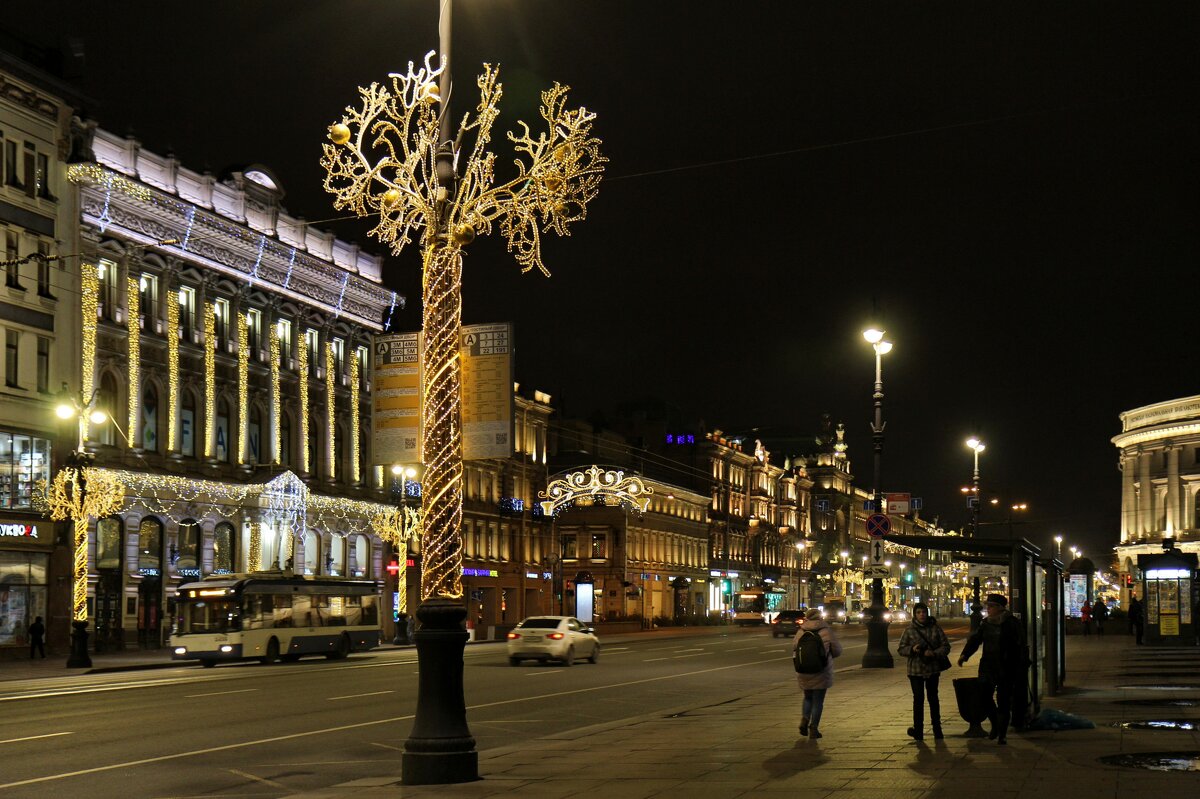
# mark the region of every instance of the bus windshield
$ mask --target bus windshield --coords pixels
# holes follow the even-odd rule
[[[221,633],[240,629],[240,619],[237,602],[231,598],[222,600],[188,601],[180,603],[176,625],[176,634]]]

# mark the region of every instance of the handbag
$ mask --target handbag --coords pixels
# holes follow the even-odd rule
[[[944,655],[939,655],[936,660],[936,666],[938,672],[949,670],[952,664],[948,656]],[[932,649],[932,645],[923,633],[918,630],[917,633],[925,643],[927,648]]]

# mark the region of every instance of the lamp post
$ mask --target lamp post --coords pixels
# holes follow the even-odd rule
[[[874,457],[872,496],[874,513],[883,511],[880,501],[881,479],[881,461],[885,424],[882,418],[883,385],[882,380],[882,356],[891,351],[893,344],[883,339],[884,331],[875,328],[871,328],[863,332],[864,339],[871,344],[875,354],[875,378],[873,395],[874,405],[874,420],[872,426]],[[868,612],[868,640],[862,663],[863,668],[892,668],[894,664],[888,645],[887,631],[889,626],[885,616],[883,578],[875,577],[872,583],[871,605]]]
[[[985,444],[976,437],[971,437],[964,442],[974,453],[971,503],[972,511],[972,538],[978,538],[981,505],[979,456],[986,448]],[[979,577],[973,579],[973,592],[970,617],[970,627],[972,631],[976,630],[981,622],[983,606],[981,596]]]
[[[1055,545],[1056,553],[1056,560],[1061,560],[1061,548],[1063,541],[1063,536],[1060,534],[1054,536]]]
[[[96,391],[86,401],[81,397],[67,396],[56,409],[56,415],[62,420],[77,419],[77,445],[49,485],[40,484],[36,493],[38,508],[54,521],[70,520],[73,524],[74,561],[72,595],[72,620],[71,651],[66,664],[67,668],[88,668],[92,665],[87,646],[88,639],[87,586],[88,562],[87,534],[89,521],[92,517],[101,518],[119,510],[124,501],[125,487],[112,476],[93,469],[94,455],[85,449],[85,433],[88,421],[98,425],[109,421],[128,443],[127,438],[114,419],[101,409],[94,407]]]
[[[585,108],[567,109],[567,87],[556,85],[542,93],[540,113],[547,127],[536,135],[524,124],[508,136],[518,156],[518,176],[497,184],[491,142],[502,90],[497,66],[486,65],[477,81],[481,96],[473,114],[464,115],[452,139],[450,109],[451,0],[439,0],[439,64],[431,51],[420,68],[409,61],[407,72],[391,72],[386,83],[359,89],[358,103],[330,127],[321,162],[326,171],[324,187],[335,196],[334,207],[378,220],[371,232],[398,254],[418,237],[422,251],[422,336],[423,518],[421,630],[417,634],[419,694],[412,732],[403,749],[402,782],[407,785],[461,783],[478,779],[478,756],[466,722],[462,659],[465,642],[462,567],[461,302],[463,249],[479,235],[499,230],[522,270],[547,272],[539,244],[547,231],[566,236],[570,225],[584,218],[587,204],[596,195],[606,161],[590,131],[596,115]]]
[[[796,599],[794,607],[799,608],[806,604],[802,593],[799,573],[803,565],[803,554],[806,546],[805,541],[801,540],[796,542],[795,546],[796,550],[794,575],[793,576],[793,582],[796,592]]]

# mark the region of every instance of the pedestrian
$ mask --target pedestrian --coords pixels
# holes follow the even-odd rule
[[[1090,636],[1091,631],[1092,609],[1089,601],[1086,600],[1080,610],[1080,617],[1083,629],[1083,634],[1085,637]]]
[[[407,638],[409,644],[415,644],[416,621],[417,621],[415,613],[408,615],[407,622]]]
[[[950,646],[948,638],[935,619],[929,615],[928,605],[918,602],[913,607],[912,621],[900,638],[898,652],[908,660],[907,672],[912,692],[913,725],[907,729],[908,735],[918,741],[923,740],[923,722],[925,697],[928,697],[932,733],[935,740],[944,739],[940,721],[939,680],[944,658],[948,657]]]
[[[1092,609],[1092,618],[1096,621],[1097,635],[1104,635],[1105,622],[1109,615],[1109,611],[1102,597],[1097,599]]]
[[[1128,610],[1128,615],[1131,628],[1131,632],[1135,635],[1137,645],[1143,645],[1143,639],[1145,618],[1143,605],[1136,596],[1131,596],[1130,604]]]
[[[820,651],[824,653],[825,662],[823,668],[813,673],[797,673],[798,686],[804,693],[802,716],[799,726],[799,733],[815,740],[823,737],[819,730],[825,697],[834,680],[833,661],[843,650],[830,625],[824,621],[819,608],[809,608],[806,612],[806,619],[800,627],[794,639],[794,655],[798,653],[803,643],[807,646],[812,639],[805,639],[806,634],[811,633],[819,637]]]
[[[43,660],[46,657],[44,644],[44,638],[46,629],[41,616],[37,616],[32,624],[28,627],[28,631],[30,646],[30,659],[34,659],[36,651]]]
[[[1023,681],[1026,664],[1024,635],[1021,623],[1007,610],[1007,598],[999,594],[989,594],[985,603],[986,614],[976,631],[969,636],[958,661],[960,667],[982,646],[983,650],[978,675],[986,695],[996,694],[996,709],[990,717],[992,726],[988,737],[1003,745],[1007,743],[1006,736],[1010,721],[1014,691]]]

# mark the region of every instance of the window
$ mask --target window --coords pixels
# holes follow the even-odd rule
[[[319,365],[321,361],[319,346],[319,334],[317,330],[311,329],[307,329],[305,333],[305,337],[308,359],[308,372],[309,376],[315,376]]]
[[[33,490],[37,480],[50,480],[50,440],[8,432],[0,432],[0,508],[27,509],[32,507]]]
[[[291,466],[292,462],[292,430],[290,416],[286,413],[281,413],[279,432],[278,451],[279,463],[284,466]]]
[[[253,406],[250,410],[249,420],[247,426],[247,435],[249,452],[247,453],[248,463],[255,464],[262,462],[261,453],[261,414],[257,406]]]
[[[140,312],[144,320],[143,326],[151,331],[155,329],[153,322],[159,318],[158,296],[158,277],[154,275],[143,273],[139,279],[140,297],[139,302]]]
[[[592,546],[591,557],[594,559],[608,558],[607,547],[607,535],[603,533],[592,534]]]
[[[194,288],[183,286],[178,291],[180,337],[186,341],[192,341],[195,327],[195,306],[196,294]]]
[[[23,155],[24,175],[24,189],[27,196],[33,198],[37,196],[38,190],[36,175],[36,151],[34,145],[29,142],[25,142]]]
[[[230,305],[228,300],[220,298],[214,301],[213,306],[216,340],[208,344],[220,350],[226,349],[229,338]]]
[[[103,258],[97,265],[100,292],[98,312],[98,316],[103,319],[116,320],[117,297],[116,284],[118,268],[115,262]]]
[[[185,519],[179,523],[176,551],[172,553],[177,572],[180,576],[199,578],[200,574],[199,562],[201,529],[199,523],[190,519]]]
[[[231,452],[233,448],[233,443],[230,439],[230,417],[229,406],[226,400],[221,399],[217,407],[216,428],[216,457],[218,461],[229,462]]]
[[[235,552],[236,537],[233,525],[227,522],[222,522],[215,527],[213,538],[213,573],[218,574],[233,573],[235,564],[234,552]]]
[[[8,329],[5,336],[6,346],[5,375],[6,386],[12,388],[19,388],[19,356],[20,330]]]
[[[37,336],[37,363],[36,386],[38,392],[43,393],[49,393],[50,353],[50,347],[51,341],[48,337]]]
[[[0,585],[4,586],[0,594],[0,615],[6,622],[0,625],[0,647],[28,647],[27,632],[29,625],[39,617],[47,619],[48,554],[0,550]]]
[[[114,415],[120,406],[118,402],[119,394],[116,380],[111,373],[107,373],[101,378],[99,391],[97,395],[96,408],[103,411],[106,417],[103,423],[95,426],[95,433],[93,437],[102,444],[115,447],[116,439]]]
[[[572,534],[562,536],[563,559],[570,560],[577,559],[576,540],[576,535]]]
[[[142,450],[149,452],[158,452],[158,398],[154,386],[147,385],[144,390],[142,396]]]
[[[334,366],[334,370],[337,375],[341,375],[345,373],[345,342],[339,338],[332,339],[332,346]],[[327,379],[332,379],[333,376],[327,376]]]
[[[184,390],[182,399],[180,413],[180,454],[187,457],[195,457],[196,405],[194,394],[190,391]]]
[[[37,172],[36,176],[37,188],[37,197],[52,201],[56,200],[50,189],[50,160],[47,154],[42,153],[38,153],[37,158]]]
[[[259,351],[263,348],[262,339],[262,312],[257,309],[249,309],[246,314],[247,334],[247,342],[249,349],[249,357],[257,359]]]
[[[369,379],[369,351],[367,347],[359,346],[356,350],[356,359],[358,363],[359,381],[359,389],[366,390]]]
[[[48,242],[39,241],[37,246],[38,282],[37,292],[39,296],[51,299],[56,299],[52,292],[50,250]]]
[[[106,569],[119,570],[121,563],[121,554],[122,522],[120,518],[114,517],[99,520],[96,525],[96,565],[98,569]]]
[[[291,321],[286,319],[282,319],[277,320],[276,327],[277,336],[279,340],[280,350],[280,368],[285,369],[290,368],[289,361],[293,358],[292,325]]]
[[[5,167],[4,171],[5,175],[5,185],[15,187],[19,189],[24,187],[17,175],[17,142],[10,140],[5,142],[5,150],[4,157]]]
[[[6,230],[5,235],[6,285],[11,288],[22,289],[20,282],[19,259],[19,234],[12,230]]]
[[[138,570],[142,575],[151,576],[158,576],[162,574],[162,524],[155,518],[149,517],[142,520],[139,527],[138,558]]]

